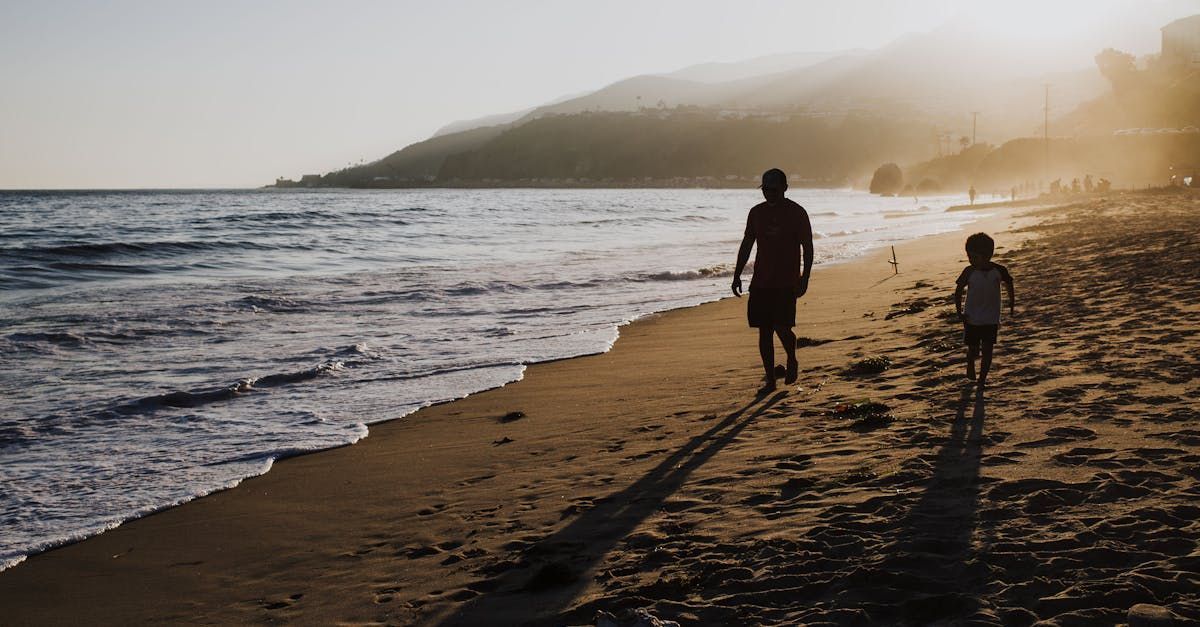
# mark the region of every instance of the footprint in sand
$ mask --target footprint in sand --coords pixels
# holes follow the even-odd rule
[[[497,505],[496,506],[483,508],[472,511],[472,512],[464,517],[464,521],[470,521],[494,518],[501,508],[503,506]]]
[[[1027,454],[1019,451],[1010,451],[996,454],[990,454],[983,457],[979,463],[983,466],[993,466],[1012,465],[1021,463],[1021,458]]]
[[[653,457],[668,452],[668,449],[653,449],[645,452],[632,455],[626,457],[625,461],[639,461]]]
[[[470,583],[465,586],[466,589],[479,593],[485,593],[492,592],[499,588],[501,584],[498,580],[489,578],[475,581]]]
[[[1113,449],[1080,447],[1053,456],[1052,459],[1057,464],[1070,466],[1089,465],[1096,465],[1093,463],[1098,457],[1110,455],[1116,451]]]
[[[297,593],[291,595],[285,599],[277,600],[269,600],[265,599],[259,600],[259,604],[265,609],[270,610],[275,610],[287,608],[295,604],[304,597],[304,593]]]
[[[596,505],[595,501],[590,497],[580,497],[573,503],[564,508],[560,513],[559,521],[567,518],[578,515],[593,509]]]
[[[814,488],[817,483],[814,479],[808,478],[792,478],[783,483],[779,488],[780,500],[789,501],[806,492]]]
[[[430,507],[424,508],[418,511],[417,515],[421,517],[425,517],[434,515],[440,513],[446,509],[449,505],[442,503],[444,504],[436,504]]]
[[[1014,445],[1019,448],[1033,448],[1058,445],[1074,441],[1094,439],[1096,437],[1096,433],[1088,428],[1078,427],[1064,426],[1066,427],[1057,427],[1050,429],[1045,432],[1046,437],[1038,440],[1018,443]]]
[[[1065,507],[1071,507],[1081,504],[1087,499],[1087,495],[1081,490],[1069,487],[1062,487],[1037,491],[1024,498],[1022,506],[1023,511],[1028,514],[1042,514],[1060,511]]]
[[[520,561],[508,560],[501,560],[483,565],[471,572],[474,574],[489,578],[517,569],[529,568],[530,563],[524,559]]]
[[[419,545],[415,546],[408,546],[401,549],[396,554],[410,559],[417,559],[439,554],[443,552],[434,546]]]
[[[487,474],[463,480],[457,484],[461,487],[465,487],[474,485],[494,478],[497,474]]]
[[[783,470],[794,471],[798,471],[806,469],[813,465],[812,456],[807,454],[797,455],[786,457],[774,465],[775,468]]]

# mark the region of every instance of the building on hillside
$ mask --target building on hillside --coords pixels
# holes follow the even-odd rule
[[[1200,69],[1200,14],[1179,19],[1161,28],[1162,37],[1161,52],[1163,60],[1174,66],[1184,66],[1195,69]]]

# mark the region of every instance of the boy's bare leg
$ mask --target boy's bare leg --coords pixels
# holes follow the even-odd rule
[[[785,379],[785,384],[790,384],[795,383],[798,377],[798,362],[796,356],[796,337],[793,331],[790,327],[776,327],[775,332],[783,346],[786,354],[787,360]]]
[[[759,348],[765,375],[765,385],[758,391],[761,395],[775,390],[774,361],[774,343],[773,330],[768,327],[761,327],[759,330]]]
[[[966,375],[968,379],[975,380],[976,376],[975,369],[975,361],[978,351],[978,344],[969,344],[967,348],[966,369]]]
[[[981,347],[980,367],[978,384],[981,388],[985,384],[991,365],[994,345],[992,343],[984,342]]]

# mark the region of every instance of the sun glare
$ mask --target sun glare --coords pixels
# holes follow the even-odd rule
[[[1122,3],[1102,0],[1091,2],[1040,2],[1028,0],[1017,0],[1003,3],[976,3],[963,11],[960,18],[974,30],[994,38],[1021,41],[1039,41],[1065,43],[1071,40],[1078,40],[1105,20]]]

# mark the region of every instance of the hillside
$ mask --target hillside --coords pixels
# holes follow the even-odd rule
[[[620,183],[638,179],[751,179],[769,166],[782,167],[798,181],[806,180],[816,184],[844,184],[859,176],[883,157],[915,158],[930,151],[931,128],[923,124],[867,115],[853,115],[838,119],[792,116],[725,117],[702,109],[682,108],[653,114],[601,113],[543,117],[511,128],[476,149],[448,157],[437,177],[438,181],[453,184],[549,179],[568,184]]]
[[[507,126],[500,125],[479,128],[437,136],[408,146],[370,164],[349,168],[324,175],[321,180],[321,186],[355,187],[400,187],[424,185],[434,181],[448,156],[476,149],[505,132]]]

